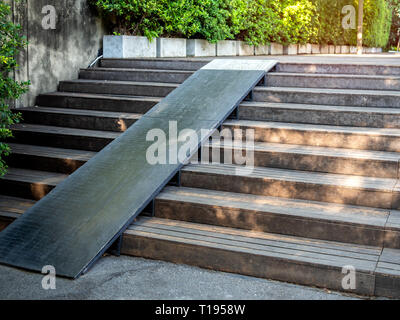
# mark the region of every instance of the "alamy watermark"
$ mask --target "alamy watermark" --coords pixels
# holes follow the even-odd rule
[[[41,24],[43,29],[46,30],[54,30],[56,29],[57,17],[57,13],[55,7],[51,5],[47,5],[43,7],[41,12],[45,15],[43,16]]]
[[[147,148],[146,157],[147,162],[151,165],[182,164],[185,165],[189,163],[194,164],[205,164],[214,163],[235,164],[237,172],[250,174],[254,168],[254,129],[249,129],[245,130],[239,129],[224,129],[220,131],[215,131],[208,129],[202,129],[198,132],[192,129],[185,129],[178,131],[178,125],[177,121],[170,121],[168,132],[158,128],[153,129],[147,132],[146,140],[153,143]]]
[[[42,280],[41,284],[43,289],[46,290],[56,290],[56,270],[54,266],[49,265],[42,267],[42,274],[46,274],[45,275]]]
[[[342,288],[345,290],[355,290],[356,288],[356,270],[354,266],[349,265],[342,267],[342,274],[346,274],[345,275],[342,280]]]
[[[342,25],[343,29],[347,30],[350,29],[356,29],[356,10],[354,6],[350,5],[347,5],[342,8],[342,14],[344,14],[345,15],[342,20]]]

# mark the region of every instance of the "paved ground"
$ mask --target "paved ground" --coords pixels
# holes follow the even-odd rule
[[[309,300],[339,300],[356,298],[313,288],[237,275],[211,271],[193,267],[129,257],[107,257],[100,260],[90,272],[77,280],[57,279],[56,290],[46,291],[41,288],[42,275],[23,271],[8,267],[0,266],[0,299],[66,299],[99,300],[114,299],[123,300],[128,299],[193,300],[236,299],[267,300],[285,299],[292,300],[296,299]]]
[[[349,54],[337,55],[331,55],[327,54],[323,55],[302,55],[290,56],[286,55],[282,56],[253,56],[231,57],[223,57],[201,58],[186,58],[189,59],[210,60],[217,59],[272,59],[284,62],[314,63],[326,63],[349,64],[363,64],[386,65],[400,65],[400,54],[392,54],[386,53],[384,54],[369,54],[360,56],[356,55]],[[182,58],[176,58],[174,59],[182,60]],[[165,59],[171,59],[170,57]]]

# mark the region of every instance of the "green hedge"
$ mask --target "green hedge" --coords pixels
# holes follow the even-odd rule
[[[298,43],[308,43],[341,44],[356,45],[356,30],[344,30],[342,26],[343,15],[342,10],[343,6],[351,4],[357,9],[358,0],[213,0],[91,0],[110,23],[117,34],[145,35],[150,39],[158,36],[169,37],[202,38],[212,42],[227,39],[240,39],[256,45],[278,42],[283,44]],[[391,10],[386,0],[365,0],[364,40],[365,46],[378,47],[385,46],[389,38],[391,19]]]

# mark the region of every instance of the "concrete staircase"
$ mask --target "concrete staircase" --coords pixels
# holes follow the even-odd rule
[[[398,181],[400,153],[400,66],[313,64],[281,63],[268,77],[266,87],[256,87],[252,100],[241,103],[238,120],[227,120],[223,128],[255,129],[255,170],[250,174],[239,173],[237,164],[228,165],[221,163],[188,165],[181,172],[181,187],[166,187],[155,202],[155,217],[141,217],[124,233],[123,254],[195,265],[201,267],[373,296],[400,297],[400,190]],[[80,80],[60,82],[60,92],[38,96],[37,107],[22,109],[25,123],[14,126],[15,140],[11,141],[13,153],[9,159],[10,171],[0,182],[0,229],[4,228],[120,134],[206,62],[201,60],[106,60],[101,61],[101,67],[80,71]],[[356,271],[356,289],[346,290],[342,287],[344,266],[353,266]],[[214,142],[209,146],[232,152],[246,147]]]

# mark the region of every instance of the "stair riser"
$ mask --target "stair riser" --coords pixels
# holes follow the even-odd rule
[[[127,84],[103,83],[96,84],[88,83],[78,83],[60,82],[60,91],[69,92],[85,93],[102,94],[126,95],[137,96],[151,96],[164,97],[173,91],[177,87],[165,86],[139,85],[137,85],[126,83]]]
[[[32,132],[18,131],[14,131],[15,140],[12,142],[17,141],[22,144],[29,144],[42,146],[57,147],[62,148],[83,150],[92,151],[99,151],[103,149],[108,144],[114,140],[110,138],[104,138],[81,136],[76,136],[60,134],[52,134]]]
[[[239,117],[241,120],[272,121],[277,122],[296,123],[315,124],[320,125],[347,126],[364,127],[387,128],[400,128],[400,115],[390,114],[389,115],[372,113],[344,112],[343,111],[337,112],[326,110],[299,110],[280,108],[274,108],[250,106],[241,106]]]
[[[326,147],[381,151],[387,151],[400,152],[400,139],[392,136],[375,136],[359,134],[353,134],[336,132],[312,131],[307,131],[291,129],[263,128],[225,125],[222,128],[239,128],[243,130],[250,129],[254,129],[255,133],[255,141],[276,143],[291,144],[317,146]]]
[[[294,199],[298,199],[354,205],[388,209],[399,207],[398,199],[400,194],[396,193],[380,191],[380,190],[357,189],[343,186],[327,185],[308,182],[283,181],[272,178],[260,178],[208,173],[201,173],[183,170],[181,180],[182,186],[190,188],[196,188],[259,195]]]
[[[334,223],[333,221],[301,218],[294,216],[248,210],[194,203],[163,200],[156,200],[155,217],[211,225],[212,225],[263,232],[297,236],[323,240],[335,241],[365,245],[378,246],[383,246],[386,234],[383,229],[376,229],[366,226],[357,226],[347,223]]]
[[[262,256],[261,255],[231,251],[221,248],[206,247],[201,245],[185,244],[172,241],[167,241],[160,239],[154,239],[132,233],[124,236],[122,250],[122,254],[158,260],[161,260],[181,264],[186,264],[214,270],[288,282],[305,285],[309,285],[337,290],[343,290],[342,283],[343,275],[339,269],[333,267],[329,268],[309,263],[299,263],[289,260]],[[361,272],[357,272],[356,279],[357,283],[355,292],[361,294],[370,295],[374,295],[374,276]]]
[[[154,82],[175,83],[180,84],[182,83],[191,76],[191,74],[172,72],[162,72],[140,71],[110,71],[88,70],[81,70],[80,73],[80,79],[102,80],[119,81],[125,81],[148,82]]]
[[[206,65],[208,61],[171,60],[166,60],[156,59],[152,60],[118,59],[101,59],[101,67],[114,68],[123,68],[146,69],[174,70],[196,71]]]
[[[126,131],[131,125],[138,120],[132,119],[124,119],[90,116],[80,115],[62,114],[58,114],[24,110],[22,110],[23,118],[25,123],[36,124],[65,127],[83,129],[120,132]]]
[[[1,194],[16,197],[35,200],[39,200],[46,196],[53,188],[54,190],[55,185],[51,185],[44,183],[30,183],[22,181],[7,180],[5,177],[0,184],[0,190]]]
[[[279,63],[276,68],[276,72],[300,73],[341,74],[371,75],[400,75],[400,68],[393,66],[379,66],[363,65],[329,64],[301,64]]]
[[[393,79],[394,80],[389,79],[385,80],[369,79],[355,77],[331,77],[333,78],[313,76],[315,77],[294,76],[274,75],[273,73],[268,75],[267,85],[273,87],[290,87],[313,88],[347,89],[379,90],[400,90],[400,81]]]
[[[332,173],[364,176],[386,178],[392,178],[397,179],[398,175],[398,161],[383,161],[364,159],[354,159],[342,157],[332,157],[320,155],[310,155],[287,152],[260,151],[254,150],[254,166],[259,167],[267,167],[306,171]],[[222,148],[214,148],[214,152],[218,154],[218,150],[220,150],[220,159],[212,159],[213,150],[209,148],[210,162],[217,162],[228,164],[234,164],[243,165],[236,160],[235,153],[233,149],[229,147]],[[225,163],[225,153],[232,154]],[[242,156],[247,156],[244,152]]]
[[[83,160],[63,159],[53,158],[46,156],[29,155],[16,153],[12,153],[7,159],[8,165],[15,168],[20,168],[36,170],[42,171],[55,172],[66,174],[71,174],[87,162]]]
[[[157,104],[157,102],[151,101],[140,101],[123,100],[125,99],[118,100],[102,98],[84,98],[69,96],[65,96],[39,95],[36,102],[37,106],[50,107],[68,108],[77,109],[83,109],[103,111],[123,112],[127,112],[143,114],[149,111],[153,107]]]
[[[373,107],[400,107],[400,101],[399,97],[393,96],[365,95],[340,93],[319,93],[317,94],[309,92],[280,92],[261,89],[256,88],[253,95],[254,101],[267,102],[295,103],[329,105],[346,106]]]

